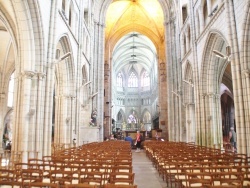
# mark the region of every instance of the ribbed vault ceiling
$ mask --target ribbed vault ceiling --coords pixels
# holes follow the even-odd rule
[[[140,72],[143,68],[149,72],[150,73],[153,68],[154,63],[156,63],[156,51],[155,47],[151,41],[145,36],[135,32],[133,32],[128,34],[121,38],[119,42],[117,43],[113,52],[113,67],[115,72],[124,71],[124,73],[128,73],[133,67],[137,72]]]
[[[152,41],[148,37],[152,34],[157,37],[159,41],[163,41],[164,37],[163,12],[158,0],[114,0],[112,4],[108,7],[106,22],[106,43],[115,35],[119,35],[117,33],[121,36],[118,42],[114,46],[112,57],[113,70],[117,74],[120,70],[127,74],[133,67],[139,74],[142,69],[146,70],[150,73],[155,68],[153,68],[156,62],[157,53],[156,48]],[[137,31],[143,31],[143,33],[150,33],[147,37]],[[129,30],[125,28],[130,28],[130,33],[125,33]]]

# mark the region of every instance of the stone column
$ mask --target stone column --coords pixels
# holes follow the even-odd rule
[[[181,45],[180,43],[181,47],[181,57],[182,59],[185,55],[185,46],[186,48],[184,41],[185,36],[184,33],[183,33],[181,37]]]
[[[5,93],[4,92],[3,90],[1,94],[0,92],[0,102],[1,108],[0,108],[1,110],[0,121],[2,125],[0,128],[0,135],[3,135],[4,127],[5,126],[4,123],[4,118],[7,110],[6,109],[6,102],[7,104],[6,100],[7,98]],[[0,139],[0,155],[4,153],[3,149],[2,145],[3,147],[3,139]]]
[[[185,31],[186,43],[186,54],[190,49],[190,39],[188,35],[188,27],[186,33]]]
[[[202,32],[204,28],[204,19],[203,10],[203,6],[200,5],[198,10],[199,14],[199,16],[200,20],[199,18],[200,24],[200,32]]]
[[[200,34],[200,20],[199,22],[200,18],[199,20],[199,14],[195,13],[197,14],[194,14],[195,18],[195,23],[193,23],[197,26],[195,27],[191,27],[191,31],[189,32],[192,32],[192,28],[195,28],[195,31],[193,31],[194,33],[195,38],[199,38],[198,37]]]
[[[48,41],[48,45],[47,58],[45,64],[46,68],[45,72],[46,76],[46,82],[43,87],[45,91],[44,98],[45,98],[44,105],[44,113],[43,117],[44,121],[43,128],[43,141],[44,146],[42,150],[43,155],[51,155],[52,131],[52,124],[53,104],[53,100],[54,80],[55,72],[54,68],[54,64],[53,62],[55,58],[56,44],[57,37],[55,37],[56,33],[56,29],[57,23],[59,16],[58,11],[59,1],[52,1],[51,4],[51,13],[49,26]]]
[[[198,104],[200,108],[199,107],[200,113],[199,111],[200,115],[200,124],[198,121],[197,130],[197,134],[196,136],[197,140],[197,144],[200,145],[205,146],[206,144],[206,134],[205,136],[206,128],[206,120],[207,122],[206,113],[206,94],[201,94],[199,95],[200,99],[200,104]]]
[[[112,85],[111,83],[112,81],[110,73],[110,66],[112,62],[106,62],[105,60],[104,69],[104,86],[105,90],[104,105],[104,125],[103,123],[104,131],[104,137],[108,137],[112,130],[111,129],[111,118],[112,120],[111,113],[111,107],[112,103],[111,98],[112,98],[111,94],[112,90]]]
[[[174,42],[175,37],[174,35],[175,31],[173,31],[174,27],[174,25],[173,20],[170,19],[169,21],[165,23],[165,36],[167,36],[169,37],[166,41],[165,43],[166,47],[167,60],[166,67],[167,84],[168,88],[172,88],[173,84],[173,80],[174,74],[172,70],[173,70],[174,58],[175,54],[170,53],[174,51],[175,51]],[[168,112],[167,110],[168,115],[167,115],[169,119],[168,120],[166,130],[167,128],[167,140],[173,141],[175,138],[175,123],[174,98],[173,94],[170,89],[168,90],[167,91],[168,100],[169,102],[167,104]]]
[[[221,116],[217,114],[219,113],[220,101],[216,94],[212,93],[208,93],[208,103],[209,108],[207,112],[207,115],[208,123],[206,131],[207,139],[207,146],[210,147],[214,147],[219,148],[222,142],[221,137],[222,139],[222,133]],[[220,122],[219,123],[218,118],[220,118]]]
[[[248,69],[244,70],[243,69],[242,73],[244,77],[243,80],[243,88],[245,88],[245,98],[246,96],[245,102],[245,106],[250,106],[250,73]],[[246,108],[245,113],[246,124],[245,125],[245,135],[250,135],[250,109],[248,108]],[[250,139],[243,138],[246,139],[246,146],[245,144],[246,149],[246,153],[249,154],[250,152]],[[237,142],[242,143],[238,141],[244,139],[242,138],[237,134]],[[237,147],[239,147],[239,144],[237,144]]]
[[[248,106],[244,106],[243,95],[242,83],[241,66],[241,62],[239,56],[239,51],[237,31],[237,27],[235,19],[234,3],[233,0],[225,0],[226,13],[227,17],[226,16],[229,34],[229,44],[231,47],[231,66],[232,78],[234,93],[235,114],[235,118],[237,129],[237,136],[238,152],[241,153],[250,153],[247,149],[246,144],[247,140],[245,128],[245,124],[246,124],[244,115],[245,109],[249,107]]]
[[[32,142],[34,146],[34,140],[32,140],[30,136],[31,134],[35,134],[35,132],[30,132],[30,130],[35,130],[31,128],[30,120],[33,118],[34,112],[31,106],[30,105],[31,93],[32,77],[34,76],[34,72],[30,71],[26,71],[19,74],[19,76],[17,72],[16,78],[17,78],[15,82],[16,87],[15,94],[15,98],[17,99],[15,105],[15,111],[16,117],[14,118],[13,129],[12,153],[12,158],[15,155],[13,154],[22,152],[22,161],[27,161],[29,147]]]
[[[69,19],[69,14],[70,2],[72,1],[69,1],[65,0],[65,15],[66,19]]]
[[[33,78],[33,82],[35,86],[33,90],[34,90],[33,97],[32,106],[34,107],[31,107],[31,114],[33,109],[34,112],[32,113],[35,113],[33,122],[32,126],[33,130],[33,134],[32,135],[34,140],[34,144],[32,148],[31,147],[29,148],[31,152],[30,155],[31,158],[36,156],[37,155],[40,157],[42,157],[43,153],[41,152],[43,147],[47,146],[47,142],[46,144],[43,139],[44,133],[44,107],[43,105],[45,101],[44,100],[44,82],[45,74],[41,72],[36,72]],[[40,151],[39,153],[37,152]]]
[[[206,0],[207,2],[207,6],[208,16],[212,11],[212,9],[211,0]]]
[[[72,123],[71,125],[72,118],[70,113],[69,115],[69,112],[72,107],[71,105],[72,99],[70,95],[58,95],[60,96],[56,96],[56,112],[55,131],[55,143],[62,144],[70,144],[72,136]]]
[[[97,93],[96,97],[92,97],[93,102],[92,109],[97,109],[97,126],[98,126],[102,127],[100,128],[99,141],[103,141],[103,122],[104,116],[103,118],[104,110],[103,102],[104,100],[104,40],[104,24],[95,21],[94,24],[94,34],[93,38],[95,42],[94,45],[95,49],[94,50],[94,54],[93,69],[92,67],[93,73],[93,94]]]

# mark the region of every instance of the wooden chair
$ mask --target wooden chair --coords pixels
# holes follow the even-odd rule
[[[238,188],[238,186],[236,185],[212,185],[210,186],[206,187],[208,188]]]
[[[104,173],[97,171],[90,171],[92,172],[87,171],[85,174],[85,178],[81,178],[79,179],[79,183],[85,183],[93,185],[97,185],[101,187],[102,187],[102,185],[106,182],[103,182]]]
[[[0,187],[3,187],[3,185],[7,185],[12,187],[17,186],[21,186],[22,184],[21,182],[17,182],[16,176],[15,175],[14,170],[4,169],[0,169],[0,185],[1,185]]]
[[[61,186],[59,187],[63,186],[62,187],[66,185],[67,184],[72,184],[73,177],[72,176],[72,172],[70,171],[56,170],[52,170],[50,173],[50,183],[57,183]]]
[[[182,182],[182,186],[186,188],[192,188],[196,187],[203,188],[207,187],[212,186],[212,177],[210,173],[200,172],[193,172],[189,173],[186,173],[186,182]]]
[[[113,184],[133,185],[134,183],[134,178],[135,174],[134,173],[120,172],[113,172],[115,173],[111,173],[110,176],[110,183]]]
[[[137,188],[137,185],[122,185],[110,184],[106,184],[105,183],[104,188]]]
[[[22,185],[26,184],[24,183],[38,182],[42,182],[43,178],[43,171],[39,169],[22,169],[21,173],[21,177]]]
[[[28,165],[29,167],[28,163],[15,163],[14,166],[14,172],[16,180],[16,181],[20,181],[21,183],[21,175],[22,169],[28,169]]]
[[[226,186],[233,185],[239,188],[242,188],[243,186],[243,176],[244,176],[242,172],[219,172],[215,173],[211,173],[212,178],[213,182],[212,185],[215,186]]]
[[[30,183],[25,183],[24,182],[23,187],[28,188],[33,188],[37,187],[44,188],[44,187],[49,188],[59,188],[59,185],[55,183],[51,183],[37,182],[28,182]]]
[[[127,172],[132,173],[133,166],[114,166],[112,170],[114,172]]]
[[[81,184],[69,184],[64,187],[66,188],[96,188],[99,186],[93,185],[83,183]]]

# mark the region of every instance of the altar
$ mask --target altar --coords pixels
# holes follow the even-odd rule
[[[126,137],[129,136],[133,139],[136,139],[136,135],[137,131],[133,130],[126,130],[125,133]],[[144,139],[146,138],[146,131],[140,131],[140,135],[141,133]]]

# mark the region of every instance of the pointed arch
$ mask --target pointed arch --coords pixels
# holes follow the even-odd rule
[[[213,52],[213,50],[221,51],[222,53],[226,54],[226,46],[228,46],[228,41],[227,43],[226,39],[221,32],[217,30],[214,30],[209,33],[207,40],[205,44],[206,48],[203,53],[201,72],[201,76],[200,83],[202,87],[202,92],[205,93],[211,92],[214,93],[219,93],[220,84],[222,80],[223,75],[228,64],[228,61],[225,60],[217,57]]]
[[[137,73],[136,73],[135,69],[132,68],[130,71],[128,78],[128,87],[138,87],[138,83],[139,81]]]
[[[147,123],[151,123],[152,122],[152,118],[151,114],[147,108],[145,108],[142,113],[142,121],[144,124]]]
[[[124,109],[120,109],[117,114],[116,116],[116,120],[119,124],[120,123],[126,122],[126,116],[124,111],[122,110]]]
[[[194,103],[194,84],[193,71],[191,63],[188,61],[187,60],[186,65],[184,71],[183,79],[184,77],[183,83],[184,93],[186,94],[184,99],[184,103],[191,104],[189,103]]]
[[[68,94],[72,94],[67,92],[69,91],[73,91],[68,89],[69,87],[73,87],[74,83],[73,81],[74,79],[75,72],[73,60],[73,54],[66,59],[60,62],[56,65],[56,80],[59,85],[60,83],[60,86],[57,91],[58,94],[64,94],[62,95]],[[61,52],[61,56],[69,52],[72,53],[72,49],[68,35],[65,35],[61,36],[57,43],[57,45],[56,49],[59,49]]]

